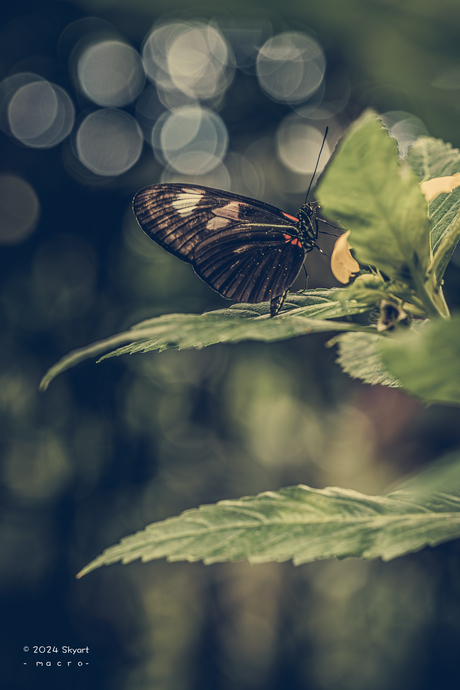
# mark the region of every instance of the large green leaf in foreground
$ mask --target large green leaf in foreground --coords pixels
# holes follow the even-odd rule
[[[375,266],[394,279],[408,284],[417,291],[422,287],[430,259],[429,233],[430,229],[427,214],[427,206],[419,186],[419,181],[408,165],[399,161],[396,141],[392,139],[372,111],[368,111],[350,127],[339,144],[337,152],[322,176],[316,194],[329,218],[338,219],[350,232],[350,242],[360,263]]]
[[[200,348],[219,343],[236,343],[247,339],[272,342],[317,332],[361,330],[375,331],[375,328],[349,322],[340,322],[329,320],[368,311],[371,306],[353,301],[344,304],[339,300],[340,288],[311,290],[288,296],[285,309],[275,318],[269,318],[269,303],[255,305],[237,304],[229,308],[202,314],[169,314],[144,321],[123,332],[74,351],[65,356],[46,373],[40,385],[41,390],[45,390],[53,379],[59,374],[84,360],[114,350],[105,357],[169,349]]]
[[[186,511],[179,516],[148,526],[145,530],[123,539],[119,544],[108,549],[81,571],[80,576],[99,567],[120,561],[127,563],[139,558],[145,561],[165,557],[169,560],[203,561],[207,563],[248,559],[252,564],[291,559],[297,564],[333,557],[358,557],[369,559],[380,557],[385,560],[460,537],[460,469],[458,452],[438,467],[430,468],[429,472],[404,484],[397,490],[383,496],[368,496],[355,491],[337,488],[313,489],[306,486],[297,486],[236,500],[228,500]]]

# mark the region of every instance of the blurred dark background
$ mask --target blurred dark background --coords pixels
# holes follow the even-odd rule
[[[158,562],[103,568],[76,582],[75,573],[110,544],[148,524],[195,506],[302,482],[320,488],[331,484],[376,494],[460,443],[459,411],[453,407],[424,407],[397,390],[362,385],[341,373],[323,335],[271,345],[253,343],[114,359],[98,365],[88,361],[58,378],[44,395],[36,391],[45,369],[70,350],[126,328],[144,318],[170,312],[199,312],[228,305],[195,276],[192,270],[145,238],[130,213],[132,195],[153,182],[188,180],[261,198],[294,214],[303,201],[326,125],[331,130],[321,168],[347,125],[369,105],[379,110],[404,154],[414,138],[427,133],[460,146],[460,14],[457,0],[348,0],[196,3],[136,1],[30,2],[1,3],[0,58],[0,205],[2,356],[0,391],[1,437],[0,580],[2,689],[83,688],[103,690],[428,690],[460,686],[460,550],[455,542],[390,562],[324,561],[296,568],[290,563],[252,567],[245,563],[212,565]],[[56,667],[63,654],[33,654],[33,646],[88,647],[89,666]],[[307,259],[310,287],[335,285],[324,256],[314,251]],[[460,270],[455,256],[446,276],[446,296],[451,307],[459,307]],[[51,661],[52,667],[34,668],[35,660]]]

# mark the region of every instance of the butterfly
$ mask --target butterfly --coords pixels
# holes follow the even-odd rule
[[[191,264],[197,275],[223,297],[239,302],[258,303],[270,300],[270,316],[275,316],[281,309],[288,291],[302,268],[307,253],[315,248],[318,232],[316,213],[319,206],[315,203],[305,203],[300,208],[298,218],[264,202],[229,192],[192,184],[170,183],[147,186],[134,196],[133,211],[141,228],[147,235],[170,253]]]

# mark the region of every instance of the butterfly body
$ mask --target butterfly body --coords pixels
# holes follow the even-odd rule
[[[270,300],[270,312],[273,317],[280,311],[287,292],[300,271],[307,253],[315,248],[318,232],[316,222],[317,204],[304,204],[299,211],[299,218],[290,215],[271,205],[233,193],[197,185],[176,183],[151,185],[137,193],[133,202],[133,209],[140,226],[145,233],[169,252],[192,265],[198,276],[225,298],[241,302],[257,303]]]

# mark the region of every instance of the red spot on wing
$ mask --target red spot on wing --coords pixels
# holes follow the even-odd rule
[[[302,247],[302,244],[299,238],[295,237],[292,236],[287,234],[283,234],[284,239],[285,237],[286,243],[290,243],[296,246],[301,247]]]
[[[299,222],[298,218],[295,217],[288,214],[284,212],[282,212],[285,217],[297,223]]]

